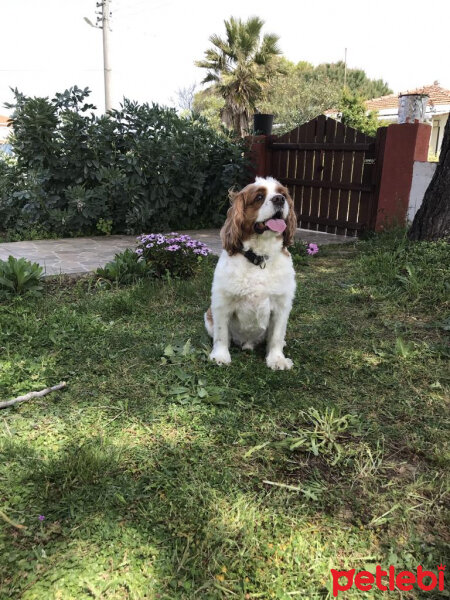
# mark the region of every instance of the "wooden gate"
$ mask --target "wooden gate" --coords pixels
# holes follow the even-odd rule
[[[355,236],[371,226],[376,212],[375,190],[376,180],[376,149],[375,138],[366,135],[333,119],[322,115],[284,135],[271,137],[269,144],[271,157],[270,174],[289,187],[295,204],[299,227],[319,231]]]

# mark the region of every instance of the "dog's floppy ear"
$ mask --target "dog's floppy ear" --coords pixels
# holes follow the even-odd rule
[[[242,247],[242,231],[244,223],[245,193],[243,189],[238,193],[230,191],[229,195],[230,197],[231,205],[227,212],[227,218],[221,230],[220,235],[224,249],[227,251],[230,256],[236,254]]]
[[[289,213],[286,222],[287,226],[283,234],[283,243],[284,247],[292,245],[294,241],[294,238],[297,227],[297,219],[295,211],[294,203],[291,197],[287,188],[284,188],[283,194],[284,194],[288,203],[289,209]]]

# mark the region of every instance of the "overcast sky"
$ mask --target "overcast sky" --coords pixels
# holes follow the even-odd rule
[[[228,0],[224,3],[207,0],[112,0],[111,52],[113,73],[113,101],[116,106],[124,95],[135,100],[169,104],[177,89],[202,80],[203,72],[194,66],[194,61],[202,58],[211,33],[224,33],[223,20],[233,16],[245,18],[254,14],[265,20],[265,31],[279,34],[281,49],[286,57],[295,62],[303,60],[316,64],[344,59],[344,48],[348,47],[348,66],[364,69],[370,78],[383,78],[396,93],[438,81],[450,90],[450,55],[448,37],[450,1],[436,0],[432,2],[381,0],[368,2],[364,0],[307,0]],[[83,16],[95,21],[96,0],[4,0],[0,4],[0,113],[7,114],[2,104],[13,99],[9,87],[17,87],[26,94],[51,96],[75,84],[92,90],[92,101],[103,109],[102,33],[84,22]]]

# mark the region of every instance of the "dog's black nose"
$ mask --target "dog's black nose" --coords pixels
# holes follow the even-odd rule
[[[279,194],[272,196],[272,199],[271,199],[274,205],[279,207],[283,206],[284,202],[285,202],[285,198],[283,195]]]

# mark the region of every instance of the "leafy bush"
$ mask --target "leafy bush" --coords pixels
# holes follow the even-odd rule
[[[360,256],[358,262],[361,282],[372,290],[377,297],[386,298],[400,304],[414,305],[424,310],[443,308],[448,301],[450,286],[450,245],[444,240],[433,242],[412,242],[407,239],[405,230],[398,229],[377,235],[366,241],[359,242]]]
[[[0,222],[5,230],[19,232],[35,227],[61,235],[96,234],[99,229],[105,233],[137,233],[147,230],[161,230],[218,225],[222,222],[228,205],[227,194],[230,187],[242,185],[248,175],[243,142],[236,142],[214,131],[201,116],[181,117],[172,109],[125,100],[120,109],[99,117],[92,112],[95,107],[86,101],[91,91],[74,87],[52,98],[29,98],[15,90],[15,102],[6,106],[14,109],[12,120],[14,131],[12,138],[14,161],[0,159]]]
[[[0,298],[5,298],[26,293],[39,294],[43,288],[40,282],[43,270],[37,263],[33,263],[23,258],[17,259],[10,255],[7,261],[0,260]]]
[[[97,269],[96,273],[101,279],[120,284],[126,284],[133,283],[140,279],[153,276],[153,272],[152,268],[147,262],[140,260],[136,252],[126,249],[124,252],[115,254],[114,260],[109,262],[103,267]]]
[[[166,236],[161,234],[150,234],[138,236],[138,246],[135,252],[141,259],[150,264],[156,276],[160,277],[167,276],[181,278],[186,278],[192,276],[197,269],[203,258],[208,256],[212,251],[203,243],[193,239],[188,235],[183,235],[173,232]]]

